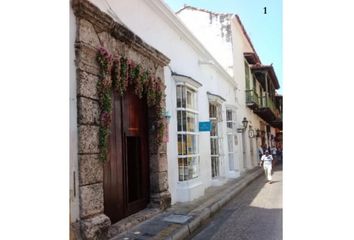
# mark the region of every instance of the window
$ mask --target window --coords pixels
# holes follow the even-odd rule
[[[178,147],[178,171],[179,181],[184,181],[192,179],[198,177],[198,168],[199,164],[198,145],[197,120],[198,114],[196,107],[197,106],[196,101],[197,94],[194,90],[190,88],[183,85],[177,85],[177,125]]]
[[[222,119],[221,118],[221,105],[213,102],[214,103],[209,103],[209,117],[211,126],[210,137],[211,159],[212,177],[216,177],[219,176],[220,153],[221,140],[220,135],[219,123]]]
[[[235,122],[233,121],[232,110],[229,110],[229,108],[226,112],[226,117],[227,129],[228,131],[232,131],[234,128]]]
[[[234,111],[231,109],[227,109],[226,111],[226,115],[227,135],[227,140],[229,164],[229,170],[234,170],[236,169],[235,164],[235,149],[236,151],[235,145],[239,144],[237,143],[236,124],[236,116],[235,111]]]

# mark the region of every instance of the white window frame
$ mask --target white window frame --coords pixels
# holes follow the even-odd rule
[[[186,107],[176,107],[176,114],[179,111],[184,112],[189,112],[195,114],[195,132],[189,131],[178,131],[178,121],[181,121],[177,117],[177,124],[176,128],[177,132],[177,155],[178,177],[178,182],[184,182],[192,180],[198,178],[200,174],[200,165],[199,142],[198,119],[199,112],[198,109],[198,91],[197,87],[190,84],[188,82],[178,81],[176,84],[176,101],[177,99],[177,91],[178,87],[182,87],[182,89],[185,89],[185,95]],[[178,136],[186,136],[191,135],[195,135],[195,154],[188,154],[188,152],[185,154],[179,154],[178,143],[179,145]],[[187,91],[192,91],[194,96],[195,109],[187,108]],[[195,164],[184,166],[180,166],[179,159],[187,159],[190,158],[195,159]],[[190,174],[185,174],[187,169],[188,170],[193,169],[192,177],[186,179],[185,176]],[[186,129],[187,127],[187,116],[186,118]],[[182,179],[179,177],[182,176]],[[177,100],[176,103],[177,106]],[[175,115],[178,116],[178,114]]]
[[[210,143],[210,148],[211,154],[210,153],[211,168],[213,165],[212,161],[215,157],[218,159],[217,164],[217,169],[218,169],[216,173],[218,175],[213,176],[213,168],[211,169],[212,171],[212,178],[219,177],[221,173],[220,170],[220,166],[222,159],[223,155],[222,146],[223,146],[222,139],[222,127],[220,126],[220,122],[222,122],[222,102],[220,101],[215,101],[215,98],[213,98],[209,97],[209,106],[213,104],[216,108],[216,117],[210,117],[210,109],[209,112],[209,118],[210,122],[217,120],[216,121],[217,134],[215,136],[210,135],[210,140],[215,139],[217,140],[217,145],[218,143],[217,150],[217,154],[212,154],[212,149],[211,140]]]
[[[227,149],[229,164],[229,171],[234,171],[237,169],[236,166],[236,156],[235,152],[238,144],[238,139],[236,143],[235,137],[236,139],[237,137],[237,121],[236,108],[233,106],[226,106],[226,125],[227,145]],[[233,147],[232,151],[230,151],[229,144],[229,137],[231,136]],[[228,120],[227,116],[227,112],[230,111],[231,111],[231,120]],[[231,164],[230,154],[234,155],[232,160],[234,162]],[[231,123],[232,127],[231,130],[228,126],[228,123]],[[233,168],[230,167],[233,165]]]

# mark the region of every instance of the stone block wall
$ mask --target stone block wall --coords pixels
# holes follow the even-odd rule
[[[97,86],[99,79],[99,67],[96,61],[97,49],[102,46],[114,55],[125,56],[149,71],[162,80],[164,79],[163,67],[168,64],[169,59],[155,49],[145,43],[141,39],[120,23],[115,22],[110,16],[104,13],[87,0],[72,0],[72,6],[76,18],[77,28],[75,48],[77,79],[77,101],[78,117],[77,122],[78,140],[80,215],[80,221],[81,238],[86,239],[104,239],[111,224],[110,220],[104,213],[103,165],[99,158],[98,138],[100,109],[98,101]],[[166,143],[162,143],[160,147],[150,146],[149,150],[150,168],[150,206],[164,209],[170,206],[171,197],[168,191]],[[156,138],[150,118],[149,119],[149,139]]]

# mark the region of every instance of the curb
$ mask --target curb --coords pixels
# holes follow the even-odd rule
[[[235,184],[234,189],[223,197],[204,209],[199,213],[195,217],[192,221],[185,225],[183,225],[174,233],[170,236],[165,239],[167,240],[182,240],[191,235],[201,226],[203,222],[204,222],[213,216],[219,209],[225,205],[234,197],[247,186],[261,175],[264,172],[260,169],[257,169],[256,171],[247,176],[239,182]]]

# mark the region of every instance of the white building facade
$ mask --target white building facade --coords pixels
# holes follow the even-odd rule
[[[165,134],[167,165],[162,160],[155,164],[156,169],[161,172],[153,174],[156,188],[170,193],[171,197],[170,204],[191,201],[204,195],[205,189],[213,185],[222,185],[229,179],[238,177],[257,166],[257,139],[249,135],[252,130],[266,128],[266,123],[256,115],[246,102],[246,64],[244,55],[247,44],[241,28],[238,29],[237,20],[234,16],[217,25],[212,25],[212,30],[208,31],[203,27],[199,33],[196,29],[185,27],[189,23],[184,24],[162,0],[139,0],[121,1],[87,0],[94,6],[137,36],[147,45],[152,57],[155,53],[152,48],[159,52],[154,67],[157,75],[163,75],[165,90],[165,114],[168,124]],[[102,186],[103,171],[99,165],[88,165],[87,181],[82,180],[78,161],[93,162],[85,157],[97,154],[97,150],[90,152],[96,140],[91,134],[92,141],[87,144],[87,156],[79,155],[79,161],[76,154],[81,151],[77,146],[77,142],[85,147],[86,141],[83,134],[77,128],[76,116],[81,115],[85,108],[76,113],[76,104],[83,105],[84,100],[96,108],[96,99],[76,95],[77,91],[84,91],[76,85],[76,78],[85,79],[73,67],[70,72],[71,99],[72,103],[70,127],[72,143],[71,147],[70,170],[73,175],[71,183],[71,221],[78,221],[82,218],[93,219],[84,221],[90,234],[91,229],[101,227],[90,227],[100,221],[107,226],[109,221],[103,210],[105,192]],[[107,33],[101,33],[100,28],[104,29],[108,21],[106,16],[95,20],[96,28],[92,22],[80,19],[71,12],[71,47],[77,44],[88,52],[94,52],[94,48],[99,46],[100,39],[110,39]],[[97,116],[95,115],[90,126],[82,125],[82,132],[87,129],[93,132],[97,131]],[[75,32],[78,25],[79,39],[87,37],[89,45],[75,42]],[[140,49],[143,56],[130,52],[138,60],[146,58],[145,53]],[[86,5],[86,16],[93,13],[92,6]],[[155,179],[167,175],[167,183]],[[85,0],[78,0],[76,14],[80,15],[79,3]],[[93,178],[91,174],[98,174],[95,168],[100,170],[100,176]],[[246,118],[249,123],[246,129],[242,123]],[[135,47],[139,48],[140,41],[134,41]],[[75,59],[72,55],[71,66],[75,66]],[[258,82],[253,80],[250,66],[250,82]],[[88,211],[81,211],[84,202]],[[131,46],[125,42],[120,44],[127,48]],[[96,32],[98,37],[94,37],[90,37],[92,32]],[[217,29],[221,29],[220,37],[216,34]],[[207,32],[213,35],[198,36]],[[91,57],[80,53],[82,58]],[[93,72],[95,67],[88,70]],[[91,199],[96,200],[93,205]],[[95,109],[94,114],[99,112]],[[213,41],[203,41],[208,39]]]
[[[262,64],[238,15],[230,14],[215,13],[210,11],[189,6],[184,7],[176,13],[184,23],[193,33],[220,62],[226,71],[232,70],[232,75],[238,86],[238,91],[240,110],[240,115],[246,117],[249,122],[248,131],[249,134],[244,134],[243,139],[246,163],[245,161],[246,168],[252,168],[257,162],[258,157],[257,148],[266,145],[269,147],[276,145],[275,138],[277,125],[272,123],[276,120],[280,118],[279,111],[274,104],[275,100],[274,96],[275,90],[279,88],[279,84],[277,80],[272,66],[263,69],[262,74],[267,74],[266,81],[256,76],[260,74],[255,74],[255,64]],[[265,108],[270,112],[269,117],[259,110]],[[250,137],[246,135],[252,135],[258,137]],[[272,94],[272,99],[268,98]]]
[[[223,183],[226,177],[239,177],[240,173],[255,166],[255,162],[250,161],[249,142],[245,132],[237,134],[237,128],[241,128],[245,110],[245,105],[240,101],[243,97],[234,78],[230,75],[232,72],[225,70],[219,63],[193,35],[168,7],[165,3],[159,0],[149,1],[145,0],[121,1],[110,2],[108,6],[105,1],[92,0],[101,10],[113,16],[118,16],[123,23],[146,42],[164,54],[171,60],[169,68],[165,68],[166,99],[166,110],[170,116],[168,132],[168,147],[167,145],[169,190],[171,194],[172,203],[190,201],[203,195],[206,188],[214,184],[218,185]],[[210,130],[200,130],[199,125],[210,121]],[[231,63],[229,58],[227,63]],[[243,143],[246,147],[242,147]]]

